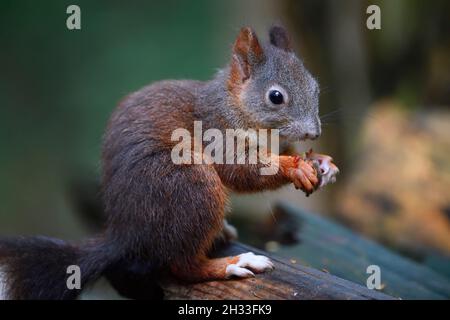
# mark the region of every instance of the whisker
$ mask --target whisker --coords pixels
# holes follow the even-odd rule
[[[329,94],[327,93],[332,92],[332,89],[330,87],[326,86],[322,87],[320,89],[320,94]]]
[[[342,108],[338,108],[336,109],[331,111],[323,115],[319,116],[321,120],[337,114],[338,113],[342,110]]]
[[[340,121],[341,120],[362,120],[366,118],[375,119],[373,120],[380,121],[379,117],[374,116],[372,112],[368,111],[367,112],[355,113],[351,113],[351,111],[350,110],[346,110],[342,108],[338,108],[329,112],[324,115],[320,116],[321,123],[324,124],[335,123]]]

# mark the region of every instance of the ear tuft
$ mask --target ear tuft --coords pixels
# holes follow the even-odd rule
[[[245,27],[240,30],[240,32],[236,40],[234,45],[233,52],[238,55],[244,60],[251,65],[256,64],[263,60],[264,56],[263,51],[255,32],[249,27]]]
[[[234,44],[233,48],[232,67],[236,69],[232,71],[236,73],[239,72],[241,77],[241,80],[244,81],[249,78],[253,67],[259,63],[264,60],[264,55],[263,50],[255,33],[250,27],[246,27],[241,29]]]
[[[290,38],[285,28],[279,25],[276,25],[272,26],[269,32],[270,42],[274,46],[289,52],[293,51]]]

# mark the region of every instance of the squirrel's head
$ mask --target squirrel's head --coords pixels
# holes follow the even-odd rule
[[[242,28],[234,44],[230,66],[227,86],[235,105],[255,123],[261,128],[280,129],[280,136],[293,140],[315,139],[321,134],[321,125],[319,115],[319,87],[317,82],[304,66],[302,62],[293,52],[289,37],[285,29],[279,26],[273,26],[269,33],[270,43],[264,46],[260,43],[254,31],[250,28]]]

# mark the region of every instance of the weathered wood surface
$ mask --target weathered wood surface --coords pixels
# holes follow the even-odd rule
[[[170,279],[160,281],[167,299],[268,299],[272,300],[285,299],[292,300],[315,299],[336,299],[347,300],[351,299],[366,300],[394,299],[387,295],[340,278],[327,273],[303,266],[295,262],[282,259],[274,256],[270,256],[275,265],[275,271],[258,275],[254,278],[239,280],[215,281],[190,285],[180,283]],[[250,251],[267,255],[266,253],[239,243],[233,243],[217,253],[218,256],[234,255]]]
[[[299,243],[292,246],[280,246],[276,254],[287,259],[295,257],[299,263],[321,270],[325,270],[337,276],[359,284],[365,284],[368,276],[365,269],[370,265],[376,265],[380,267],[381,273],[382,291],[386,294],[404,299],[450,299],[450,282],[448,278],[424,265],[402,256],[370,240],[365,238],[342,226],[318,215],[306,212],[296,207],[285,203],[278,205],[278,209],[290,214],[296,218],[299,226],[297,235]]]
[[[293,205],[281,203],[271,212],[269,218],[275,222],[274,230],[264,233],[265,226],[261,224],[261,214],[254,220],[242,222],[239,227],[242,241],[262,248],[267,241],[278,241],[282,238],[299,239],[299,243],[292,245],[279,245],[274,253],[284,261],[279,263],[277,258],[273,257],[279,267],[271,275],[258,275],[256,279],[240,281],[214,282],[200,285],[186,286],[171,284],[165,287],[168,296],[172,298],[223,298],[227,299],[254,298],[287,298],[291,299],[318,298],[326,299],[330,295],[337,298],[347,298],[332,292],[328,295],[326,291],[327,282],[322,279],[328,272],[351,283],[359,284],[363,289],[368,276],[365,269],[370,265],[378,265],[381,269],[382,292],[392,297],[404,299],[450,299],[449,260],[440,260],[432,262],[441,264],[436,269],[442,272],[437,272],[425,265],[404,257],[376,243],[356,234],[351,230],[319,215],[306,212]],[[96,192],[79,192],[89,189],[89,184],[81,184],[73,190],[81,212],[87,212],[83,217],[94,230],[100,230],[104,218],[97,198],[90,196]],[[219,253],[223,255],[256,250],[247,248],[243,249],[242,245],[236,245]],[[308,279],[315,279],[315,283],[324,286],[316,289],[308,285]],[[289,284],[283,278],[297,278],[295,283]],[[240,217],[249,217],[247,211]],[[256,235],[257,241],[248,235]],[[297,260],[296,264],[290,263],[292,259]],[[339,285],[333,283],[332,289]],[[244,294],[239,290],[247,290]],[[261,280],[268,280],[261,284]]]

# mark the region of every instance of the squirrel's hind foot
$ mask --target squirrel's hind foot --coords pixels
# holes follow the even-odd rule
[[[256,255],[252,252],[248,252],[237,256],[238,260],[233,264],[229,264],[226,269],[226,279],[234,276],[241,278],[253,277],[255,276],[254,272],[256,273],[260,273],[274,269],[274,265],[270,259],[264,256],[260,255]]]
[[[204,256],[198,257],[188,265],[182,265],[172,266],[172,273],[181,280],[192,282],[197,282],[228,279],[232,277],[246,278],[255,276],[255,273],[260,273],[274,269],[274,265],[270,259],[264,256],[249,252],[239,255],[230,257],[210,259]]]

